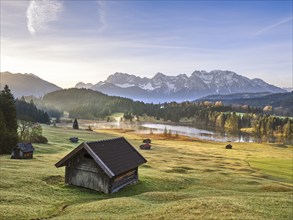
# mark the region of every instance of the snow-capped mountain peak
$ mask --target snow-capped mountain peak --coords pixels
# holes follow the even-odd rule
[[[220,70],[216,70],[209,72],[203,70],[199,71],[194,71],[189,77],[185,74],[180,74],[176,76],[169,76],[159,72],[152,77],[151,78],[141,77],[125,73],[121,73],[117,72],[107,78],[107,80],[100,82],[90,88],[112,95],[122,96],[138,100],[149,102],[179,101],[192,100],[201,97],[214,94],[227,94],[249,92],[270,92],[274,93],[281,92],[285,92],[285,90],[269,84],[260,79],[254,79],[252,80],[228,70],[224,71]]]

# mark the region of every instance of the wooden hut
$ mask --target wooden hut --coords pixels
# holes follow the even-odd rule
[[[146,150],[150,150],[151,149],[151,145],[149,143],[145,143],[145,144],[140,145],[140,149]]]
[[[33,157],[34,148],[32,144],[30,143],[19,143],[12,149],[11,158],[12,159],[32,159]]]
[[[225,148],[228,149],[232,149],[232,145],[230,144],[228,144],[228,146],[227,144]]]
[[[145,139],[144,138],[143,143],[150,144],[151,144],[151,139],[147,138],[149,139]]]
[[[148,161],[124,138],[120,136],[120,138],[90,142],[84,142],[55,164],[56,167],[65,166],[65,183],[88,188],[106,193],[113,193],[130,184],[137,183],[138,181],[138,166]]]
[[[78,143],[79,139],[78,137],[72,137],[68,140],[70,140],[70,142],[74,143]]]

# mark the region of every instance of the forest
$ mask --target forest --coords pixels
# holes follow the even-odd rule
[[[17,119],[27,121],[43,123],[45,124],[50,123],[50,118],[48,114],[48,113],[43,110],[38,109],[32,99],[29,104],[26,102],[24,97],[20,98],[22,99],[16,99],[15,102],[17,117]]]
[[[13,148],[16,144],[18,140],[18,135],[17,130],[18,126],[16,116],[16,110],[14,101],[14,97],[11,92],[8,86],[6,85],[0,94],[0,154],[9,153],[11,152],[12,146]]]
[[[274,114],[284,116],[289,116],[293,117],[293,92],[288,92],[286,93],[278,93],[274,94],[266,93],[265,94],[259,93],[244,93],[225,95],[214,95],[203,98],[206,101],[221,101],[226,105],[247,105],[261,108],[264,106],[271,106],[270,114]],[[244,98],[244,97],[248,97],[249,98]]]
[[[293,130],[292,127],[293,125],[292,118],[275,116],[270,114],[272,111],[272,107],[268,106],[264,108],[258,108],[247,105],[223,105],[221,101],[210,102],[204,101],[196,103],[190,102],[175,103],[177,102],[155,104],[151,103],[145,103],[121,97],[109,96],[99,92],[86,89],[77,89],[73,88],[54,92],[46,95],[41,99],[36,99],[35,102],[40,108],[50,109],[52,107],[59,112],[68,111],[71,118],[96,119],[104,120],[108,116],[116,112],[121,112],[125,113],[126,119],[130,119],[135,116],[141,116],[145,114],[167,122],[179,122],[184,117],[197,124],[234,131],[244,128],[252,128],[256,134],[263,135],[276,134],[291,135]]]
[[[0,154],[11,153],[11,149],[15,146],[18,141],[40,143],[45,143],[49,141],[42,134],[42,126],[38,123],[50,123],[50,119],[47,113],[43,110],[38,109],[34,104],[32,100],[30,103],[25,102],[24,98],[20,99],[21,100],[15,99],[8,86],[6,85],[0,94]]]

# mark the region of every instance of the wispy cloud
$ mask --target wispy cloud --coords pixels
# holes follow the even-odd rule
[[[38,31],[44,29],[49,22],[54,21],[58,19],[58,14],[62,11],[63,7],[63,5],[61,1],[57,0],[31,0],[29,6],[27,10],[27,24],[28,30],[31,34],[35,34]]]
[[[99,15],[99,21],[101,25],[101,28],[100,26],[99,31],[103,31],[106,26],[106,21],[105,17],[106,17],[105,7],[105,3],[104,1],[98,0],[97,2],[99,7],[98,11]]]
[[[289,17],[289,18],[284,19],[272,25],[266,27],[258,31],[255,35],[256,36],[258,36],[264,33],[265,32],[266,32],[283,24],[288,22],[292,21],[293,17]]]

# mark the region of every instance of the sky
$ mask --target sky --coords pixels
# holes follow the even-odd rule
[[[292,0],[260,1],[198,1],[146,1],[50,0],[1,0],[1,47],[0,72],[9,71],[15,73],[32,73],[46,80],[64,88],[74,87],[77,82],[94,83],[104,80],[111,74],[118,72],[133,74],[138,76],[153,77],[158,71],[167,75],[176,75],[184,73],[189,76],[194,70],[229,70],[250,78],[260,78],[271,84],[282,87],[293,87],[292,52],[293,5]]]

